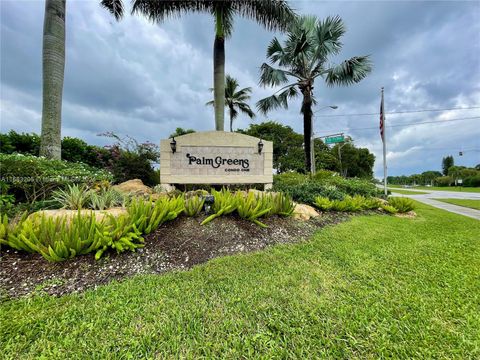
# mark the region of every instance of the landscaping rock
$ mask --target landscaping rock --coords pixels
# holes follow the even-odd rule
[[[110,214],[117,218],[122,215],[128,213],[126,208],[119,207],[105,210],[99,210],[83,209],[79,211],[83,215],[94,215],[97,221],[101,221]],[[42,210],[34,213],[29,216],[29,218],[35,218],[44,215],[48,218],[52,218],[67,217],[68,220],[78,215],[79,210],[54,209],[56,210]]]
[[[315,209],[311,206],[304,204],[295,204],[295,208],[293,214],[294,219],[305,221],[306,221],[313,217],[318,217],[319,215]]]
[[[395,216],[401,218],[407,218],[412,219],[416,217],[417,215],[414,211],[410,211],[406,213],[396,213]]]
[[[143,184],[142,180],[138,179],[132,179],[134,180],[129,180],[120,184],[116,185],[113,186],[113,188],[123,193],[131,194],[136,195],[149,195],[153,193],[153,190],[149,187]]]

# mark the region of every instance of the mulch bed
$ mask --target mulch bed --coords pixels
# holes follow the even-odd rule
[[[204,226],[199,226],[204,217],[192,218],[182,217],[164,225],[145,237],[145,247],[134,252],[109,253],[96,262],[92,253],[59,263],[50,263],[38,254],[29,254],[3,248],[0,257],[0,298],[5,299],[18,297],[36,293],[46,293],[57,296],[69,293],[79,292],[105,284],[113,280],[119,280],[139,274],[159,274],[172,270],[187,269],[216,257],[259,250],[275,244],[299,242],[309,237],[319,228],[347,220],[349,215],[328,213],[306,222],[300,222],[293,219],[273,217],[262,220],[269,228],[262,228],[250,222],[231,216],[218,218]]]

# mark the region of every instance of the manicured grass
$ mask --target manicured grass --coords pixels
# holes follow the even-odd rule
[[[56,359],[221,358],[299,358],[365,359],[370,358],[420,358],[471,359],[480,357],[480,221],[418,204],[418,218],[412,220],[383,215],[359,216],[346,223],[322,230],[308,242],[292,245],[277,246],[261,252],[217,259],[192,270],[159,276],[141,276],[119,283],[113,283],[85,293],[57,298],[41,296],[1,303],[0,350],[4,358],[19,359],[43,358]]]
[[[410,195],[417,195],[428,194],[428,192],[416,191],[412,191],[395,188],[391,188],[390,191],[401,194]]]
[[[457,187],[453,186],[449,187],[432,187],[420,186],[416,186],[412,188],[414,189],[423,190],[442,191],[463,192],[471,192],[480,193],[480,187]],[[403,186],[401,185],[388,185],[388,187],[395,188],[403,188]]]
[[[464,199],[436,199],[436,200],[456,205],[470,208],[480,210],[480,200]]]

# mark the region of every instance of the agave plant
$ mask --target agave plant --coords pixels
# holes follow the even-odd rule
[[[184,211],[187,216],[192,217],[196,216],[200,213],[203,208],[205,202],[205,198],[203,196],[199,196],[195,195],[185,199],[185,209]]]
[[[104,188],[96,192],[92,191],[90,193],[89,204],[92,209],[97,210],[103,210],[114,207],[119,206],[125,207],[129,201],[129,197],[118,191],[112,188]]]
[[[245,196],[241,193],[237,193],[238,203],[237,210],[240,217],[253,222],[258,225],[265,228],[268,226],[258,220],[261,217],[269,213],[272,209],[270,200],[268,196],[255,196],[254,192],[249,192],[247,196]]]
[[[53,200],[61,204],[63,208],[74,210],[78,210],[83,208],[88,201],[90,197],[90,192],[85,185],[80,186],[76,185],[68,185],[66,189],[57,190],[52,193]]]

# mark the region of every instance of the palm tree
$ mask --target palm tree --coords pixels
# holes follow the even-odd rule
[[[230,122],[230,132],[233,132],[233,121],[238,115],[238,110],[250,117],[251,119],[255,118],[255,113],[251,110],[250,106],[245,102],[251,99],[250,95],[252,91],[251,87],[244,88],[237,91],[239,85],[237,80],[230,76],[226,74],[225,95],[225,106],[229,108]],[[213,100],[206,103],[206,105],[214,105],[214,100]],[[212,87],[210,90],[214,90]]]
[[[311,171],[310,146],[310,141],[312,134],[312,106],[317,103],[313,93],[315,78],[322,77],[328,86],[341,85],[345,86],[357,83],[367,76],[372,71],[372,66],[369,56],[355,56],[337,65],[328,64],[329,56],[338,54],[342,46],[340,39],[346,31],[344,24],[340,17],[328,17],[323,21],[319,21],[315,16],[305,16],[298,19],[288,32],[287,39],[283,46],[276,37],[272,40],[267,50],[267,57],[272,64],[279,64],[277,69],[265,63],[261,66],[260,84],[267,86],[277,86],[287,84],[271,96],[261,100],[257,104],[257,108],[261,113],[266,114],[270,111],[282,107],[288,110],[288,100],[297,97],[301,94],[303,98],[301,109],[303,115],[305,162],[307,171]]]
[[[41,138],[40,155],[53,159],[61,159],[61,116],[65,61],[65,29],[66,7],[66,0],[45,0],[45,9],[43,35],[43,53],[42,58],[43,70],[43,97]],[[101,5],[106,8],[114,15],[117,20],[123,15],[123,5],[121,0],[102,0]]]
[[[225,84],[225,39],[232,35],[234,16],[238,15],[252,19],[270,30],[285,30],[295,17],[294,13],[285,0],[224,0],[220,1],[210,0],[134,0],[132,13],[141,13],[153,21],[161,22],[168,18],[191,12],[207,12],[213,16],[215,24],[215,37],[213,54],[214,76],[214,87],[215,127],[217,131],[224,131]]]

